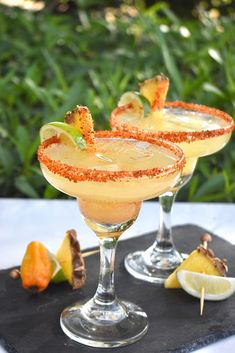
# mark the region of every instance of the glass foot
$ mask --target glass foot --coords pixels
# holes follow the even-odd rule
[[[126,270],[134,277],[148,282],[155,283],[163,283],[165,280],[183,260],[188,255],[184,254],[180,254],[174,249],[169,252],[158,252],[154,251],[150,248],[145,251],[138,251],[127,255],[124,262]]]
[[[68,337],[78,342],[88,346],[106,348],[124,346],[139,340],[147,331],[148,327],[148,321],[146,313],[138,306],[132,303],[126,301],[122,302],[115,300],[113,304],[106,307],[106,305],[101,303],[97,306],[96,300],[92,299],[84,305],[77,303],[73,306],[67,308],[61,313],[60,323],[63,331]]]

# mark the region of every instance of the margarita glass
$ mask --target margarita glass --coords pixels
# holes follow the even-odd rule
[[[114,260],[117,241],[121,234],[132,225],[138,215],[142,201],[158,195],[172,187],[177,181],[185,161],[183,154],[180,148],[168,142],[150,138],[146,136],[136,139],[133,133],[104,131],[95,133],[93,149],[83,149],[63,142],[63,138],[58,134],[43,141],[39,147],[38,156],[43,174],[50,184],[59,190],[76,198],[81,212],[87,225],[93,230],[99,239],[100,247],[100,268],[99,283],[94,297],[85,303],[77,303],[65,309],[61,316],[61,326],[64,332],[72,339],[89,346],[106,348],[126,345],[136,341],[144,335],[148,327],[148,322],[146,314],[138,305],[125,301],[121,301],[115,296],[114,279]]]
[[[195,169],[198,158],[204,156],[210,155],[222,149],[229,141],[234,125],[233,118],[220,110],[201,105],[182,102],[183,101],[166,102],[160,111],[152,111],[146,116],[144,113],[139,100],[139,106],[142,110],[142,115],[138,109],[135,101],[126,104],[122,104],[112,112],[110,123],[113,129],[117,130],[128,131],[154,138],[164,138],[180,146],[184,153],[186,158],[186,163],[183,169],[181,177],[175,186],[159,197],[160,213],[159,229],[154,244],[144,251],[138,251],[128,255],[125,259],[125,267],[134,277],[154,283],[162,283],[170,274],[183,260],[183,254],[180,254],[175,248],[172,237],[171,216],[171,209],[177,193],[181,187],[185,185],[190,179]]]

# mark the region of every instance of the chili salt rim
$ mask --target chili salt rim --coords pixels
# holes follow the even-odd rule
[[[185,164],[185,158],[181,149],[169,142],[159,139],[144,136],[142,140],[159,146],[167,149],[174,153],[177,158],[176,162],[166,167],[148,169],[131,171],[109,171],[75,167],[62,162],[53,160],[45,154],[45,150],[51,145],[60,143],[60,140],[58,136],[54,136],[44,141],[39,145],[38,152],[38,160],[52,172],[74,182],[85,181],[105,182],[112,181],[118,181],[123,179],[134,178],[135,179],[146,176],[150,178],[159,177],[169,175],[174,173],[178,170],[182,169]],[[134,133],[115,131],[100,131],[95,133],[95,137],[110,138],[116,138],[120,137],[122,138],[137,139],[137,135]]]
[[[214,116],[227,122],[229,125],[223,128],[216,129],[212,130],[192,131],[147,131],[143,129],[137,127],[125,122],[120,121],[120,114],[133,107],[131,103],[118,107],[113,110],[111,114],[110,123],[111,127],[117,130],[130,131],[136,134],[142,134],[143,130],[147,137],[167,139],[169,141],[177,143],[186,142],[190,142],[199,140],[203,140],[214,137],[220,136],[232,132],[235,127],[235,124],[232,117],[228,114],[216,108],[214,108],[203,105],[191,103],[187,103],[182,101],[175,101],[173,102],[166,102],[164,107],[171,108],[177,108],[184,109],[189,111],[193,111],[210,115]]]

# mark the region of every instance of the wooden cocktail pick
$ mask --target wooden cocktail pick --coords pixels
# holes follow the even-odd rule
[[[21,278],[21,274],[19,269],[15,268],[16,269],[12,269],[9,274],[11,278],[15,280]],[[82,253],[83,258],[88,257],[95,254],[100,252],[100,250],[98,249],[94,249],[96,250],[91,250],[83,252]]]
[[[206,233],[204,233],[201,238],[200,240],[201,240],[202,245],[206,250],[208,246],[208,242],[212,242],[212,238],[210,234]],[[203,287],[201,288],[200,303],[200,314],[202,317],[203,313],[204,306],[205,292],[205,288]]]
[[[87,251],[86,252],[82,252],[82,256],[84,257],[88,257],[97,253],[101,251],[98,249],[95,250]]]

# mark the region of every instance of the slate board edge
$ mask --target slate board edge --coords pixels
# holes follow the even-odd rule
[[[227,338],[235,334],[235,329],[225,331],[221,331],[215,334],[215,333],[202,337],[190,343],[191,347],[189,348],[187,343],[173,349],[162,350],[162,353],[189,353],[207,346],[211,344],[216,343],[225,338]]]

